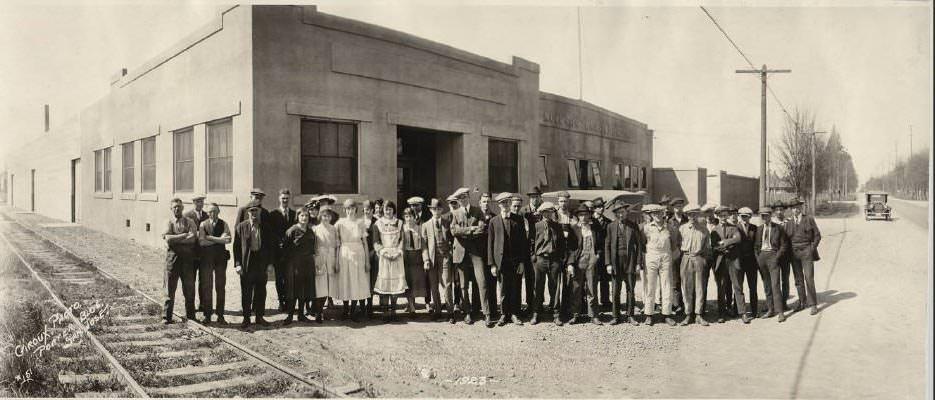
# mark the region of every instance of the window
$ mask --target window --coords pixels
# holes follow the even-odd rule
[[[647,171],[646,167],[641,167],[640,170],[640,176],[641,176],[640,180],[641,184],[641,188],[645,189],[648,188],[647,178],[646,173],[647,175]]]
[[[579,176],[577,166],[577,161],[573,159],[567,159],[568,182],[568,186],[576,188],[579,187]]]
[[[603,187],[602,182],[600,170],[600,161],[591,161],[590,164],[591,181],[594,187]]]
[[[111,160],[111,147],[103,149],[94,152],[95,162],[95,192],[111,192],[111,168],[110,164]]]
[[[174,173],[174,192],[193,192],[193,130],[191,128],[173,133],[173,151]]]
[[[207,124],[207,160],[208,192],[232,192],[232,124],[230,119],[214,123]]]
[[[134,142],[123,143],[121,147],[122,155],[122,192],[134,192]]]
[[[539,175],[538,181],[539,187],[548,187],[547,162],[547,155],[539,155],[539,172],[538,177]]]
[[[490,190],[493,192],[514,192],[518,191],[518,144],[514,142],[490,139],[488,149],[488,157]]]
[[[308,120],[303,120],[301,124],[301,190],[303,194],[326,193],[357,193],[357,157],[358,153],[357,144],[357,128],[356,124]]]
[[[639,187],[638,172],[638,167],[636,166],[631,165],[630,168],[631,186],[630,184],[629,188],[637,188]]]
[[[622,166],[623,170],[623,188],[626,189],[630,189],[632,184],[631,169],[629,165],[624,165]]]
[[[623,185],[622,178],[623,180],[622,173],[622,165],[620,164],[615,164],[614,167],[614,185],[613,185],[615,190],[619,190],[622,189]]]
[[[141,192],[155,192],[156,165],[156,159],[155,155],[156,143],[156,137],[154,136],[141,140],[142,169],[141,180]]]
[[[600,171],[600,165],[599,161],[568,159],[568,166],[569,186],[583,189],[597,187],[602,187],[602,179]]]

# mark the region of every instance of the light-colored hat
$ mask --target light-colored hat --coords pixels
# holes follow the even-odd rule
[[[206,196],[202,194],[195,194],[191,199],[193,202],[197,200],[202,200],[206,199]]]
[[[318,198],[319,202],[323,204],[333,204],[337,203],[337,199],[335,196],[331,195],[323,195]]]
[[[547,202],[543,202],[536,210],[539,214],[540,213],[544,211],[556,211],[556,207],[552,202],[546,201]]]
[[[738,214],[752,216],[753,212],[749,207],[741,207],[738,212]]]
[[[658,204],[647,204],[642,207],[642,211],[646,213],[662,212],[666,211],[666,207],[663,206]]]
[[[772,214],[773,210],[772,208],[768,206],[764,206],[759,209],[759,213],[760,215],[767,214]]]
[[[419,204],[423,204],[425,200],[421,197],[417,196],[414,196],[407,199],[407,204],[412,205]]]
[[[703,212],[709,212],[714,210],[718,207],[714,204],[710,203],[706,203],[700,207],[700,211]]]
[[[343,205],[345,208],[350,207],[356,207],[359,205],[357,201],[356,200],[352,198],[347,198],[343,203]]]
[[[453,194],[449,196],[445,199],[449,202],[457,202],[460,197],[457,194]]]
[[[617,203],[613,203],[611,206],[610,211],[616,214],[619,210],[620,211],[626,212],[631,206],[630,204],[623,202],[619,202]]]
[[[701,212],[701,207],[696,204],[692,203],[690,203],[685,205],[682,211],[684,213],[697,213]]]
[[[511,201],[513,197],[513,194],[509,192],[502,192],[497,195],[494,199],[497,203],[505,202],[507,201]]]
[[[557,198],[566,198],[566,199],[571,197],[569,193],[566,191],[559,191],[556,195]]]
[[[464,198],[462,197],[467,197],[470,193],[470,189],[466,187],[461,187],[456,190],[452,195],[452,197],[454,197],[457,199]]]

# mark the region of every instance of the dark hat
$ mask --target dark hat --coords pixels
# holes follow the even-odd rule
[[[637,203],[630,205],[629,206],[629,211],[636,212],[641,212],[643,207],[643,206],[642,202],[637,202]]]
[[[679,204],[686,204],[686,200],[680,197],[675,197],[671,199],[670,204],[670,205],[675,206]]]
[[[758,214],[762,215],[765,214],[772,214],[773,210],[772,208],[768,206],[765,206],[760,208]]]
[[[574,214],[577,215],[582,214],[586,214],[590,215],[592,212],[591,208],[584,204],[582,204],[576,209]]]
[[[542,193],[539,187],[538,186],[534,186],[531,191],[527,192],[527,196],[532,197],[541,197]]]
[[[246,204],[245,208],[248,210],[257,208],[261,208],[261,203],[257,200],[252,200]]]
[[[603,201],[602,197],[598,197],[592,200],[592,206],[595,208],[600,208],[605,206],[604,199]]]
[[[801,206],[805,204],[803,201],[796,197],[786,203],[787,208],[788,207],[796,207]]]
[[[305,209],[310,209],[319,208],[319,204],[318,200],[312,199],[311,199],[303,205]]]
[[[627,203],[623,202],[617,202],[619,203],[614,203],[611,207],[609,211],[615,213],[619,211],[627,211],[627,210],[631,205]]]
[[[657,204],[662,205],[668,205],[670,204],[672,200],[669,196],[668,194],[664,194],[658,202]]]
[[[437,198],[433,198],[429,201],[428,206],[428,208],[443,208],[444,206],[442,202]]]
[[[265,196],[266,195],[264,191],[261,189],[257,188],[253,188],[250,192],[251,195]]]

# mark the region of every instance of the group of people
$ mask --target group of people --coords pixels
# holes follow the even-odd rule
[[[163,236],[167,245],[165,322],[171,324],[176,287],[182,281],[186,318],[195,320],[197,311],[203,313],[203,323],[224,323],[225,272],[231,257],[241,283],[243,326],[270,324],[264,319],[267,281],[273,280],[285,325],[298,321],[321,323],[340,301],[339,318],[355,320],[371,317],[375,309],[388,321],[397,320],[398,298],[404,295],[409,316],[416,314],[416,297],[422,297],[430,318],[471,324],[481,316],[486,326],[536,324],[550,315],[556,325],[589,321],[602,326],[601,311],[610,307],[612,323],[653,324],[660,318],[672,326],[740,318],[745,324],[758,317],[786,319],[790,269],[799,295],[795,311],[808,307],[817,314],[813,271],[821,234],[813,219],[803,213],[801,200],[760,208],[760,225],[751,224],[752,210],[746,207],[688,205],[683,199],[664,197],[656,204],[613,203],[607,210],[602,198],[585,201],[572,210],[568,192],[558,192],[556,203],[544,201],[538,187],[527,193],[527,203],[516,193],[481,193],[475,205],[470,188],[460,188],[445,199],[411,197],[401,209],[392,201],[346,199],[342,204],[343,217],[338,215],[336,196],[315,196],[302,207],[293,210],[290,190],[280,190],[276,209],[263,207],[264,191],[252,189],[250,202],[239,210],[233,227],[219,218],[219,207],[200,196],[192,198],[193,209],[185,213],[181,199],[171,200],[172,215]],[[717,286],[717,310],[711,315],[706,311],[707,285],[712,272]],[[757,277],[762,279],[767,299],[765,313],[758,306]],[[637,281],[641,281],[642,307],[638,314],[635,292]],[[745,302],[744,279],[749,295]]]

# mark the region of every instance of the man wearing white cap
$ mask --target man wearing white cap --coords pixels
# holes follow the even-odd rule
[[[451,232],[454,237],[453,252],[453,261],[457,267],[462,287],[461,300],[462,310],[465,314],[464,321],[469,324],[473,323],[472,313],[482,311],[487,325],[492,324],[488,291],[491,289],[486,278],[489,273],[486,270],[483,259],[486,252],[486,230],[485,215],[479,207],[470,204],[470,189],[462,186],[452,195],[460,204],[459,212],[453,214]],[[473,302],[470,298],[473,290]]]
[[[710,250],[709,233],[704,225],[706,220],[701,215],[699,206],[689,204],[681,211],[688,217],[683,224],[679,226],[680,238],[680,250],[682,254],[680,265],[682,292],[684,296],[685,318],[680,325],[687,325],[694,322],[697,314],[700,325],[709,325],[704,318],[704,295],[702,274],[706,266]]]
[[[671,261],[673,252],[678,250],[678,233],[665,220],[665,207],[655,204],[650,204],[643,207],[643,211],[650,214],[652,220],[643,226],[645,271],[646,281],[645,287],[647,291],[643,294],[644,304],[643,312],[645,316],[645,324],[654,325],[653,316],[655,312],[653,301],[655,297],[657,288],[661,285],[662,295],[661,303],[662,307],[661,312],[667,324],[673,326],[677,324],[671,317],[671,284],[670,275]]]
[[[429,212],[425,212],[423,208],[424,200],[422,197],[414,196],[407,199],[407,204],[412,210],[416,220],[420,224],[427,222],[432,216]]]
[[[741,234],[740,251],[740,262],[742,271],[747,284],[749,295],[749,306],[752,319],[759,316],[757,283],[758,269],[756,257],[754,251],[754,246],[757,230],[757,226],[749,222],[754,212],[748,207],[741,207],[738,211],[739,220],[737,226]]]
[[[519,310],[519,299],[520,295],[517,278],[522,275],[522,263],[529,254],[529,250],[523,218],[509,210],[513,197],[512,193],[499,193],[495,199],[500,209],[500,214],[490,220],[488,228],[488,257],[487,262],[492,275],[498,279],[501,290],[500,298],[501,306],[501,314],[497,324],[501,326],[505,325],[508,319],[518,326],[523,324],[516,314]]]

